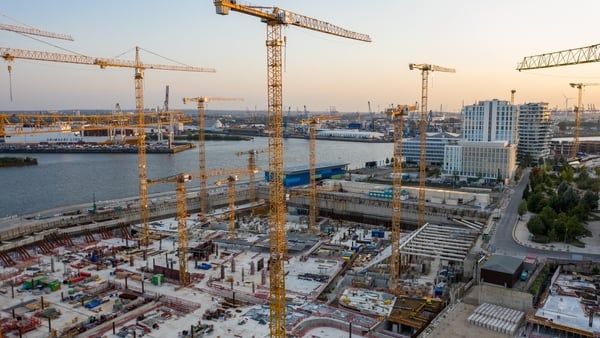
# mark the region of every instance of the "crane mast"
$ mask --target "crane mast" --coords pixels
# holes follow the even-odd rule
[[[574,137],[571,156],[576,158],[579,151],[580,140],[581,122],[581,118],[584,110],[582,102],[583,89],[587,86],[593,86],[600,85],[599,83],[570,83],[570,87],[578,89],[578,104],[576,108]]]
[[[65,63],[92,65],[100,66],[103,69],[107,67],[122,67],[134,69],[135,94],[136,110],[138,118],[138,170],[141,218],[142,227],[140,238],[140,246],[148,246],[150,241],[149,235],[148,214],[148,201],[146,157],[144,118],[143,89],[143,73],[147,69],[199,72],[215,72],[214,68],[203,68],[186,66],[151,64],[145,64],[141,62],[139,54],[139,47],[136,47],[136,56],[134,61],[128,60],[116,59],[93,57],[81,55],[46,52],[41,51],[17,49],[0,47],[0,56],[9,62],[15,59],[23,59],[43,61]]]
[[[285,199],[283,181],[284,170],[283,163],[283,140],[282,81],[282,48],[284,44],[282,37],[282,25],[290,25],[351,39],[371,42],[370,36],[364,34],[353,32],[331,24],[274,7],[269,13],[266,9],[241,5],[231,0],[214,0],[216,13],[222,15],[228,15],[230,10],[260,18],[267,26],[267,88],[268,100],[269,156],[269,173],[271,180],[269,186],[270,250],[270,294],[269,298],[270,306],[270,336],[274,338],[286,338],[285,283],[284,260],[287,253],[285,227]]]
[[[399,291],[399,287],[398,283],[400,274],[401,264],[401,254],[400,250],[401,238],[401,217],[402,201],[401,197],[402,183],[402,165],[403,151],[402,147],[403,127],[403,120],[410,110],[415,111],[417,106],[398,105],[398,106],[387,110],[386,114],[392,117],[394,132],[393,172],[392,177],[393,190],[392,199],[391,252],[389,267],[390,267],[389,286],[390,292],[397,295]]]
[[[207,212],[207,201],[208,197],[207,188],[206,161],[205,138],[205,105],[210,101],[241,101],[241,99],[227,98],[196,97],[194,98],[183,98],[183,103],[185,104],[196,101],[198,109],[199,142],[199,158],[200,182],[200,193],[201,213],[206,216]]]
[[[300,122],[303,125],[309,124],[309,165],[310,187],[309,216],[309,221],[308,232],[313,233],[318,232],[316,226],[317,211],[316,184],[316,138],[317,130],[316,132],[317,125],[325,121],[334,120],[338,119],[338,116],[314,116],[308,119],[304,119]]]
[[[408,65],[410,70],[416,69],[421,70],[422,78],[422,93],[421,102],[420,125],[420,153],[419,176],[418,208],[418,227],[425,225],[425,194],[426,172],[426,165],[427,119],[428,81],[429,72],[436,71],[455,73],[455,70],[451,68],[447,68],[435,65],[425,64],[411,64]]]
[[[237,152],[236,156],[248,155],[248,172],[252,174],[249,175],[249,199],[250,203],[254,203],[256,200],[256,189],[255,176],[253,173],[258,173],[258,168],[256,165],[256,155],[260,153],[265,153],[269,151],[268,147],[261,149],[252,149],[247,151]]]

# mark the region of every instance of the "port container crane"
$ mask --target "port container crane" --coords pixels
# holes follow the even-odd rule
[[[579,151],[580,140],[581,126],[581,120],[584,108],[583,109],[582,99],[583,91],[584,87],[591,86],[595,86],[600,85],[600,83],[570,83],[570,87],[578,89],[578,104],[576,108],[574,137],[573,141],[572,150],[571,156],[576,158]]]
[[[392,118],[394,133],[394,148],[392,165],[393,165],[392,177],[393,189],[392,197],[391,252],[389,267],[389,288],[392,293],[398,295],[399,289],[398,283],[399,279],[401,264],[400,239],[401,241],[401,216],[402,202],[401,198],[402,182],[402,163],[403,153],[402,149],[403,127],[403,118],[407,116],[409,111],[417,111],[417,106],[399,105],[387,110],[386,114]]]
[[[242,101],[242,99],[236,98],[201,97],[197,97],[193,98],[183,98],[183,103],[185,104],[196,101],[198,109],[199,141],[199,158],[200,182],[200,191],[201,213],[205,215],[207,212],[207,190],[206,185],[207,178],[205,174],[206,169],[205,140],[205,105],[210,101]]]
[[[148,193],[146,183],[147,179],[145,131],[144,127],[145,123],[143,96],[143,85],[144,71],[149,69],[154,70],[187,71],[185,72],[215,72],[214,68],[205,68],[177,65],[147,64],[141,62],[139,53],[140,47],[135,48],[135,61],[110,58],[93,57],[82,55],[69,54],[17,49],[0,47],[0,56],[10,62],[16,59],[22,59],[53,62],[92,65],[98,66],[103,69],[109,67],[122,67],[134,69],[135,94],[136,108],[138,120],[138,155],[140,203],[142,227],[140,244],[146,247],[149,243],[148,206]]]
[[[258,169],[259,169],[256,165],[256,155],[262,153],[266,153],[270,150],[267,148],[263,148],[261,149],[251,149],[247,151],[236,152],[236,156],[248,155],[248,172],[253,173],[258,173]],[[254,203],[256,200],[256,182],[254,174],[249,174],[249,199],[250,203]]]
[[[309,164],[310,186],[309,216],[309,221],[308,232],[313,233],[318,232],[316,228],[317,209],[316,174],[316,143],[317,125],[327,121],[340,119],[336,116],[313,116],[312,118],[301,120],[301,125],[309,125]]]
[[[285,286],[284,260],[287,250],[286,245],[285,222],[285,199],[283,181],[284,172],[283,157],[283,121],[282,98],[282,49],[284,42],[282,35],[282,27],[289,25],[346,38],[369,42],[372,41],[368,35],[350,31],[326,22],[275,7],[255,7],[239,4],[234,0],[215,0],[216,13],[222,15],[228,15],[231,10],[259,18],[267,24],[267,64],[268,108],[269,152],[269,172],[272,176],[269,189],[270,247],[270,336],[274,338],[284,338],[286,334]]]
[[[429,73],[434,71],[443,72],[455,73],[455,69],[428,64],[415,64],[411,63],[408,68],[411,70],[421,70],[422,80],[421,112],[420,115],[420,153],[419,176],[418,209],[418,227],[425,225],[425,194],[426,172],[426,157],[427,125],[427,121],[428,79]]]
[[[557,67],[596,62],[600,61],[600,44],[597,44],[588,46],[529,56],[524,57],[522,61],[517,64],[517,71]],[[581,114],[583,110],[581,103],[582,89],[587,85],[597,85],[595,84],[571,83],[571,86],[579,90],[579,98],[575,119],[576,124],[573,143],[572,155],[574,158],[579,150],[579,139]],[[565,98],[567,102],[569,100]]]

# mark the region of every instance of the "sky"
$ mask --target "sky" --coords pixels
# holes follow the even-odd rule
[[[490,99],[510,100],[510,89],[516,90],[515,103],[548,102],[551,108],[563,109],[577,105],[577,91],[569,83],[600,83],[600,63],[594,63],[518,72],[515,67],[524,57],[600,43],[597,26],[600,1],[594,0],[506,0],[502,1],[392,0],[367,1],[361,0],[255,0],[239,3],[280,8],[325,21],[347,29],[371,35],[372,43],[350,40],[293,26],[283,28],[287,43],[284,50],[283,103],[284,111],[327,112],[331,110],[365,113],[371,108],[375,113],[395,104],[413,104],[421,101],[421,75],[419,70],[409,70],[408,63],[429,64],[456,69],[456,73],[434,72],[429,75],[428,108],[435,111],[460,112],[462,106]],[[261,111],[267,110],[266,25],[257,18],[233,11],[228,16],[216,15],[213,0],[161,1],[157,0],[129,1],[22,0],[3,2],[0,8],[0,23],[27,26],[58,33],[70,34],[75,41],[27,37],[13,32],[0,31],[0,48],[13,48],[133,60],[135,47],[141,47],[141,62],[171,65],[179,63],[197,67],[216,68],[216,73],[205,73],[146,70],[144,80],[144,103],[146,108],[163,107],[166,85],[170,88],[169,109],[194,109],[193,104],[184,105],[181,98],[198,96],[244,99],[208,103],[207,109]],[[94,66],[19,60],[15,60],[9,77],[6,61],[0,69],[0,111],[28,111],[86,109],[112,110],[117,102],[125,110],[135,110],[134,71],[128,68],[100,69]],[[586,86],[583,92],[583,104],[600,106],[600,86]]]

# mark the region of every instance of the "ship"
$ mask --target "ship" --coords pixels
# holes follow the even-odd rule
[[[137,142],[137,131],[131,128],[115,127],[111,126],[86,124],[77,126],[73,126],[68,123],[58,123],[45,127],[35,127],[23,126],[7,127],[5,131],[4,143],[9,144],[103,144],[126,143],[132,144]]]

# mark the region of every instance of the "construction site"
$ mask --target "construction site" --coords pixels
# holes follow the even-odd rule
[[[215,72],[210,68],[142,63],[137,47],[135,61],[0,47],[1,55],[6,61],[24,60],[134,69],[136,112],[126,121],[121,113],[100,121],[77,116],[75,121],[56,116],[0,117],[0,136],[22,142],[27,134],[59,133],[51,142],[79,142],[81,135],[103,138],[102,144],[136,144],[139,192],[133,200],[112,202],[86,210],[67,206],[61,211],[38,218],[1,219],[0,244],[0,337],[234,337],[405,337],[433,334],[447,316],[455,318],[460,307],[461,323],[503,335],[516,335],[525,322],[541,331],[562,330],[586,337],[599,326],[593,322],[595,279],[555,273],[544,304],[533,312],[530,298],[521,295],[508,297],[509,291],[485,285],[478,279],[482,263],[488,259],[483,236],[492,232],[502,200],[488,189],[452,191],[426,188],[426,138],[428,83],[430,72],[454,73],[455,69],[429,64],[409,63],[409,69],[421,72],[421,102],[417,105],[394,105],[385,112],[393,122],[394,134],[391,185],[371,184],[347,179],[344,163],[318,163],[315,154],[317,125],[336,116],[314,116],[301,122],[309,127],[310,155],[307,168],[288,168],[284,165],[282,72],[284,39],[281,28],[290,26],[363,42],[371,42],[370,36],[275,7],[252,7],[228,0],[213,1],[218,16],[236,12],[260,19],[267,29],[268,148],[240,152],[235,155],[248,157],[247,167],[208,168],[206,160],[204,115],[207,101],[238,101],[242,99],[201,96],[182,99],[184,103],[197,103],[199,166],[161,178],[147,177],[147,126],[168,126],[167,145],[174,153],[173,125],[190,121],[168,109],[168,86],[163,112],[149,117],[144,107],[143,80],[145,70]],[[402,123],[410,112],[419,112],[421,151],[418,187],[403,187]],[[66,40],[69,36],[4,25],[1,29]],[[175,192],[150,197],[148,186],[170,184]],[[457,304],[464,295],[478,289],[479,296],[468,309]],[[265,153],[270,167],[261,170],[256,164],[256,155]],[[574,152],[578,149],[580,114],[577,110]],[[500,271],[512,279],[523,269],[521,260],[510,273]],[[578,297],[589,301],[584,311],[579,309]],[[572,83],[579,91],[579,107],[582,87],[592,84]],[[564,309],[572,309],[571,316],[564,316]],[[264,181],[255,177],[264,170]],[[589,330],[574,328],[584,326],[587,319]],[[518,69],[530,69],[525,61]]]

